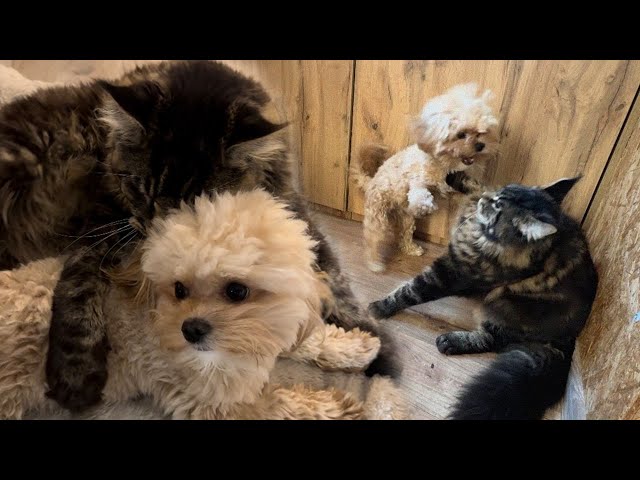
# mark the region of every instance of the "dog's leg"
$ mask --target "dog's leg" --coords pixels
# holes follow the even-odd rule
[[[399,216],[400,240],[400,249],[404,254],[414,256],[420,256],[424,253],[424,249],[413,241],[413,235],[416,227],[414,218],[407,214]]]
[[[364,417],[363,403],[355,399],[351,394],[334,390],[315,390],[299,385],[291,388],[286,388],[278,386],[267,386],[261,396],[254,403],[237,405],[225,418],[230,419],[265,420],[349,420],[360,419]],[[193,418],[202,418],[197,408]]]
[[[375,374],[386,375],[394,375],[399,374],[400,369],[395,357],[393,339],[381,329],[378,322],[370,318],[359,306],[352,292],[348,279],[342,274],[339,262],[331,249],[328,241],[312,220],[309,215],[304,204],[300,198],[296,197],[291,200],[291,208],[297,213],[298,217],[308,222],[310,236],[319,243],[315,248],[318,270],[327,274],[327,282],[333,295],[333,301],[327,303],[323,316],[326,323],[335,325],[348,331],[357,327],[361,330],[368,332],[380,339],[381,345],[377,358],[370,364],[365,373],[370,376]]]
[[[429,189],[418,186],[412,186],[407,193],[408,209],[409,214],[416,218],[421,218],[435,211],[438,207],[432,194]]]
[[[318,328],[294,350],[285,356],[298,361],[313,363],[323,370],[332,371],[360,372],[368,367],[378,354],[380,347],[380,339],[357,328],[347,331],[334,325],[325,325],[324,328]]]
[[[375,273],[382,272],[386,269],[386,264],[390,256],[393,249],[393,235],[395,230],[394,226],[390,220],[388,212],[372,212],[365,209],[365,217],[363,221],[363,233],[365,244],[365,256],[368,268]]]

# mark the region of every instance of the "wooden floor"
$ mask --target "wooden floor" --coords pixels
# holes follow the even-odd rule
[[[414,419],[444,419],[462,385],[489,363],[494,354],[485,354],[448,357],[439,353],[435,345],[435,340],[441,333],[454,329],[454,325],[466,326],[475,303],[465,299],[452,297],[405,311],[388,320],[383,321],[383,327],[395,337],[403,371],[398,383],[408,394]],[[399,285],[417,274],[445,250],[442,246],[426,244],[426,253],[420,257],[397,256],[390,264],[386,273],[378,274],[368,271],[363,258],[363,243],[360,223],[319,213],[314,216],[325,234],[330,237],[333,246],[340,258],[343,270],[350,280],[354,293],[363,306],[382,297]]]

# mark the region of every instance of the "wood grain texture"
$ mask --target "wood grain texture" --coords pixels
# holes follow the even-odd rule
[[[640,226],[640,103],[637,99],[588,213],[584,225],[600,277],[599,289],[588,324],[579,341],[582,362],[587,412],[587,418],[600,419],[640,419]]]
[[[417,115],[426,101],[459,83],[476,82],[483,88],[491,88],[495,95],[494,108],[499,112],[514,68],[513,62],[505,61],[371,61],[356,61],[354,111],[351,156],[353,160],[363,145],[369,142],[379,142],[387,144],[397,151],[412,143],[408,129],[409,122],[413,116]],[[445,199],[438,199],[439,210],[418,224],[418,230],[428,234],[428,240],[446,244],[451,217],[455,215],[455,206]],[[360,215],[364,213],[362,192],[350,180],[348,209]]]
[[[309,200],[318,204],[340,210],[346,210],[346,203],[348,160],[351,119],[353,72],[353,61],[346,60],[330,61],[302,61],[303,103],[303,127],[301,163],[299,167],[303,189]]]
[[[549,183],[559,178],[582,174],[583,178],[567,197],[565,205],[568,212],[577,219],[582,219],[606,164],[640,82],[640,61],[531,61],[516,63],[516,72],[510,85],[504,112],[502,138],[503,147],[499,161],[490,166],[486,178],[498,185],[514,182],[537,185]]]

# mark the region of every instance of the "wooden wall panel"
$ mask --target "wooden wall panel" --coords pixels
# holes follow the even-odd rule
[[[517,182],[531,185],[548,183],[559,178],[582,174],[583,178],[567,198],[565,204],[570,214],[579,219],[583,217],[615,142],[640,82],[640,61],[525,61],[517,64],[513,83],[509,87],[508,101],[505,109],[503,135],[503,148],[500,160],[489,168],[487,177],[498,185],[510,182]]]
[[[492,88],[496,94],[495,108],[502,118],[502,150],[497,160],[488,164],[485,179],[496,185],[515,182],[533,185],[547,183],[561,177],[583,174],[584,178],[567,200],[567,208],[573,216],[582,219],[614,144],[640,81],[640,61],[358,61],[356,65],[356,77],[352,148],[352,159],[364,142],[379,141],[400,149],[410,143],[407,125],[409,118],[418,113],[425,101],[457,83],[476,81],[484,87]],[[450,217],[455,210],[440,200],[442,208],[421,225],[430,240],[442,243],[447,242]],[[362,193],[350,183],[349,210],[357,214],[363,214]]]
[[[355,158],[361,146],[369,142],[381,142],[399,150],[411,143],[408,128],[410,119],[418,114],[426,100],[443,92],[450,87],[460,83],[475,81],[483,88],[491,88],[496,96],[494,106],[499,112],[514,67],[511,61],[397,61],[357,61],[356,66],[351,158]],[[429,239],[443,244],[447,238],[450,213],[449,200],[438,199],[440,209],[426,220],[422,222],[421,229],[429,234]],[[349,187],[349,211],[363,215],[363,194],[351,180]]]
[[[600,278],[598,293],[588,324],[579,341],[587,414],[587,418],[598,419],[640,419],[640,101],[635,104],[585,220],[584,227],[589,240]]]
[[[303,190],[311,201],[324,206],[340,210],[346,210],[347,178],[351,121],[353,74],[353,61],[340,60],[338,61],[303,61],[302,66],[303,97],[302,128],[302,151],[300,169],[301,182]]]

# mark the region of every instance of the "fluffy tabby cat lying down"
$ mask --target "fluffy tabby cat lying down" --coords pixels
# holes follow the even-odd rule
[[[462,213],[452,233],[448,253],[438,259],[422,273],[384,298],[370,305],[369,310],[376,318],[386,318],[405,308],[448,296],[481,296],[485,300],[477,318],[478,330],[445,333],[436,339],[439,352],[449,355],[495,351],[500,354],[491,366],[466,386],[450,416],[455,419],[539,419],[547,409],[559,401],[564,393],[576,340],[590,313],[598,282],[597,274],[579,224],[562,212],[560,204],[578,178],[561,180],[545,188],[509,185],[494,192],[474,192],[462,208]],[[447,181],[460,191],[474,190],[478,185],[459,172],[450,176]]]
[[[161,216],[184,201],[191,202],[200,193],[236,192],[262,188],[284,200],[308,226],[315,241],[316,269],[327,274],[323,278],[333,292],[322,313],[326,322],[348,329],[359,327],[380,336],[377,324],[361,313],[327,241],[308,217],[304,200],[296,193],[289,166],[289,149],[283,134],[284,124],[270,122],[262,113],[270,98],[260,84],[223,64],[206,61],[178,61],[149,65],[133,70],[113,82],[87,80],[84,84],[47,86],[25,80],[21,96],[0,107],[0,269],[10,269],[37,259],[69,253],[55,291],[46,373],[51,395],[63,406],[76,410],[99,401],[107,376],[106,363],[109,341],[101,310],[102,296],[110,286],[104,270],[126,259],[152,219]],[[380,353],[369,369],[369,374],[392,371],[390,343],[383,339]],[[19,95],[21,88],[15,71],[0,68],[0,90]]]
[[[108,356],[109,378],[104,391],[105,404],[82,414],[88,418],[106,418],[135,416],[198,419],[324,419],[405,418],[403,399],[388,378],[334,373],[333,380],[356,391],[352,394],[322,385],[322,375],[310,373],[294,362],[311,362],[322,369],[362,372],[378,354],[380,340],[356,328],[348,332],[321,321],[322,296],[331,294],[314,267],[316,242],[308,233],[308,225],[265,191],[235,194],[225,193],[213,199],[198,197],[193,208],[185,205],[153,223],[148,238],[134,255],[137,261],[114,272],[114,284],[105,295],[104,314],[112,348]],[[62,259],[50,258],[31,263],[16,270],[0,272],[0,302],[4,307],[0,315],[0,418],[49,417],[61,414],[53,401],[46,398],[45,362],[51,313],[51,297],[63,264]],[[119,404],[140,396],[148,394],[153,410]],[[280,360],[274,372],[277,358],[284,355],[290,360]],[[369,390],[366,399],[357,394]]]

